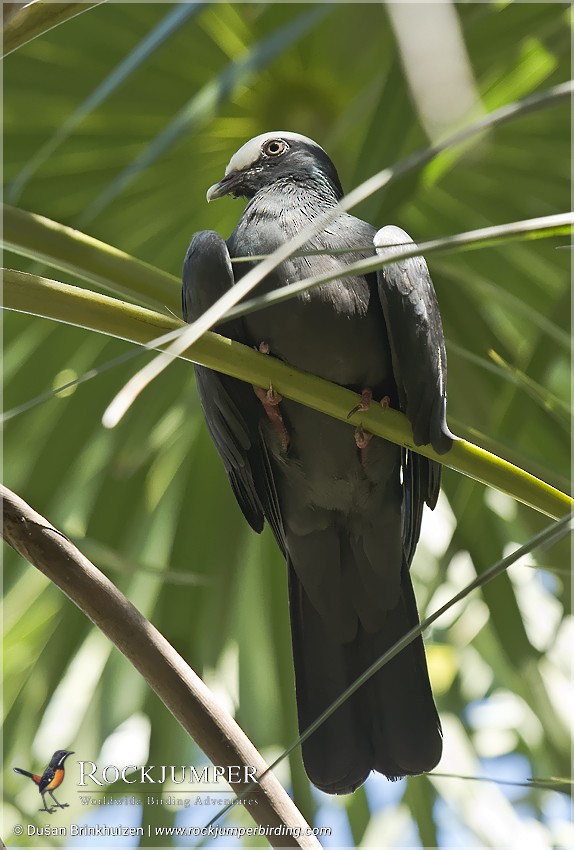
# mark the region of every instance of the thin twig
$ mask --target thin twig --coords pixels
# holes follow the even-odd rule
[[[570,794],[572,789],[572,781],[569,779],[563,779],[551,777],[547,779],[533,778],[529,778],[525,780],[507,780],[494,777],[466,775],[433,771],[427,775],[429,778],[446,779],[453,779],[474,782],[483,782],[499,785],[548,790],[555,791],[561,793]]]
[[[571,530],[574,512],[544,529],[519,548],[484,571],[442,606],[408,631],[377,659],[340,694],[272,763],[267,770],[271,771],[281,763],[287,756],[304,742],[346,701],[380,670],[410,644],[453,606],[464,599],[473,591],[490,582],[522,557],[537,548],[544,549],[557,542]],[[227,804],[210,820],[209,825],[213,825],[231,809],[231,804]],[[254,786],[241,792],[246,795]]]
[[[444,252],[453,253],[463,250],[474,250],[501,244],[521,237],[526,238],[532,236],[542,238],[571,233],[574,226],[574,213],[568,212],[464,232],[408,246],[398,246],[383,256],[374,254],[368,257],[347,265],[344,271],[338,269],[302,279],[283,286],[268,293],[244,301],[227,311],[225,319],[236,318],[281,303],[312,289],[334,280],[372,273],[394,263],[398,260]]]

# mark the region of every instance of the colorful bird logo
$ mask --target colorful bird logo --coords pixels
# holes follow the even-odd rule
[[[45,811],[51,814],[58,808],[63,808],[68,807],[67,803],[62,804],[57,801],[54,795],[53,791],[61,785],[64,779],[65,774],[64,763],[67,757],[73,753],[73,751],[57,750],[53,755],[49,764],[41,775],[34,774],[15,766],[14,771],[31,779],[38,787],[39,792],[42,796],[43,808],[39,811]],[[55,805],[50,807],[46,806],[45,793],[49,793]]]

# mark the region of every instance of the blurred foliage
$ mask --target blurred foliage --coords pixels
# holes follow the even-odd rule
[[[405,77],[386,9],[382,4],[188,4],[187,15],[176,4],[101,4],[30,42],[4,59],[4,171],[6,200],[84,231],[177,276],[193,231],[211,227],[228,236],[241,210],[241,202],[205,203],[205,189],[220,177],[230,156],[247,138],[276,127],[296,130],[317,139],[331,154],[346,189],[428,143]],[[179,361],[151,386],[114,431],[103,430],[100,415],[136,366],[129,363],[12,420],[5,428],[5,482],[64,531],[106,572],[215,690],[265,756],[272,759],[296,737],[296,729],[284,565],[267,530],[259,539],[245,526],[202,421],[191,369]],[[445,734],[445,754],[436,775],[392,784],[375,775],[351,798],[333,800],[309,787],[297,751],[277,771],[313,824],[333,827],[332,846],[565,846],[570,840],[564,796],[555,790],[472,781],[461,776],[525,782],[530,777],[565,777],[569,774],[568,647],[572,634],[568,548],[565,542],[521,563],[442,619],[427,640],[429,663]],[[442,311],[449,355],[449,415],[454,429],[561,487],[567,486],[570,426],[559,405],[569,402],[569,253],[557,239],[434,258],[430,264]],[[74,749],[80,759],[116,763],[199,764],[202,756],[126,662],[64,597],[31,567],[6,550],[4,709],[5,823],[38,822],[36,791],[11,773],[13,765],[41,767],[58,747]],[[356,212],[379,227],[392,221],[418,240],[563,211],[569,208],[569,108],[563,105],[514,120],[439,158],[363,203]],[[568,79],[570,67],[569,9],[562,3],[469,3],[455,6],[476,87],[486,111]],[[447,470],[439,508],[426,518],[413,572],[421,613],[431,612],[474,576],[546,524],[544,517]],[[22,314],[6,314],[4,408],[9,409],[128,350],[126,344]],[[177,812],[143,805],[143,824],[206,823],[214,813],[208,806]],[[70,779],[64,787],[72,820],[90,822]],[[38,272],[39,265],[7,253],[4,265]],[[247,813],[235,810],[225,823],[247,822]],[[43,837],[42,846],[60,845],[61,838]],[[78,285],[71,276],[49,275]]]

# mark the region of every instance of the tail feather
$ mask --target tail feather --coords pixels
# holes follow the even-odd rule
[[[36,784],[39,784],[41,777],[23,769],[16,767],[12,768],[15,772],[25,776],[32,779]]]
[[[442,749],[441,727],[432,696],[422,640],[420,636],[390,661],[342,705],[303,745],[303,758],[308,775],[314,784],[328,793],[350,793],[364,781],[372,769],[392,778],[429,771],[438,763]],[[332,626],[328,631],[321,617],[311,603],[291,564],[289,568],[291,618],[299,723],[302,732],[360,675],[411,628],[419,622],[415,599],[407,566],[403,565],[399,600],[376,631],[368,632],[359,621],[353,640],[335,639]]]
[[[351,683],[348,675],[349,647],[355,645],[339,643],[325,628],[321,618],[314,608],[290,564],[289,570],[290,607],[299,727],[302,734],[343,691]],[[356,721],[359,705],[354,694],[303,743],[303,758],[308,775],[316,786],[329,793],[345,793],[353,790],[364,782],[370,772],[372,759],[368,741]]]
[[[364,700],[367,713],[366,726],[370,727],[375,758],[374,769],[391,778],[427,772],[436,766],[442,754],[442,732],[430,685],[423,642],[420,635],[389,662],[372,678],[368,701]],[[360,635],[363,645],[363,661],[365,668],[382,655],[408,631],[420,623],[411,581],[405,564],[403,568],[400,599],[396,607],[388,613],[383,626],[376,634],[370,635],[364,632]]]

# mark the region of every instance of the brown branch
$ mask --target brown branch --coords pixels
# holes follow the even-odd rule
[[[0,485],[4,517],[3,536],[7,543],[57,585],[119,649],[142,675],[174,716],[216,766],[255,766],[257,777],[261,776],[268,767],[257,750],[231,716],[216,704],[208,688],[168,642],[109,580],[57,529],[10,490]],[[257,803],[246,808],[258,824],[285,833],[265,836],[273,847],[291,847],[317,850],[320,846],[300,812],[272,773],[266,773],[254,793]],[[248,783],[236,783],[234,789],[238,795],[249,787]]]

